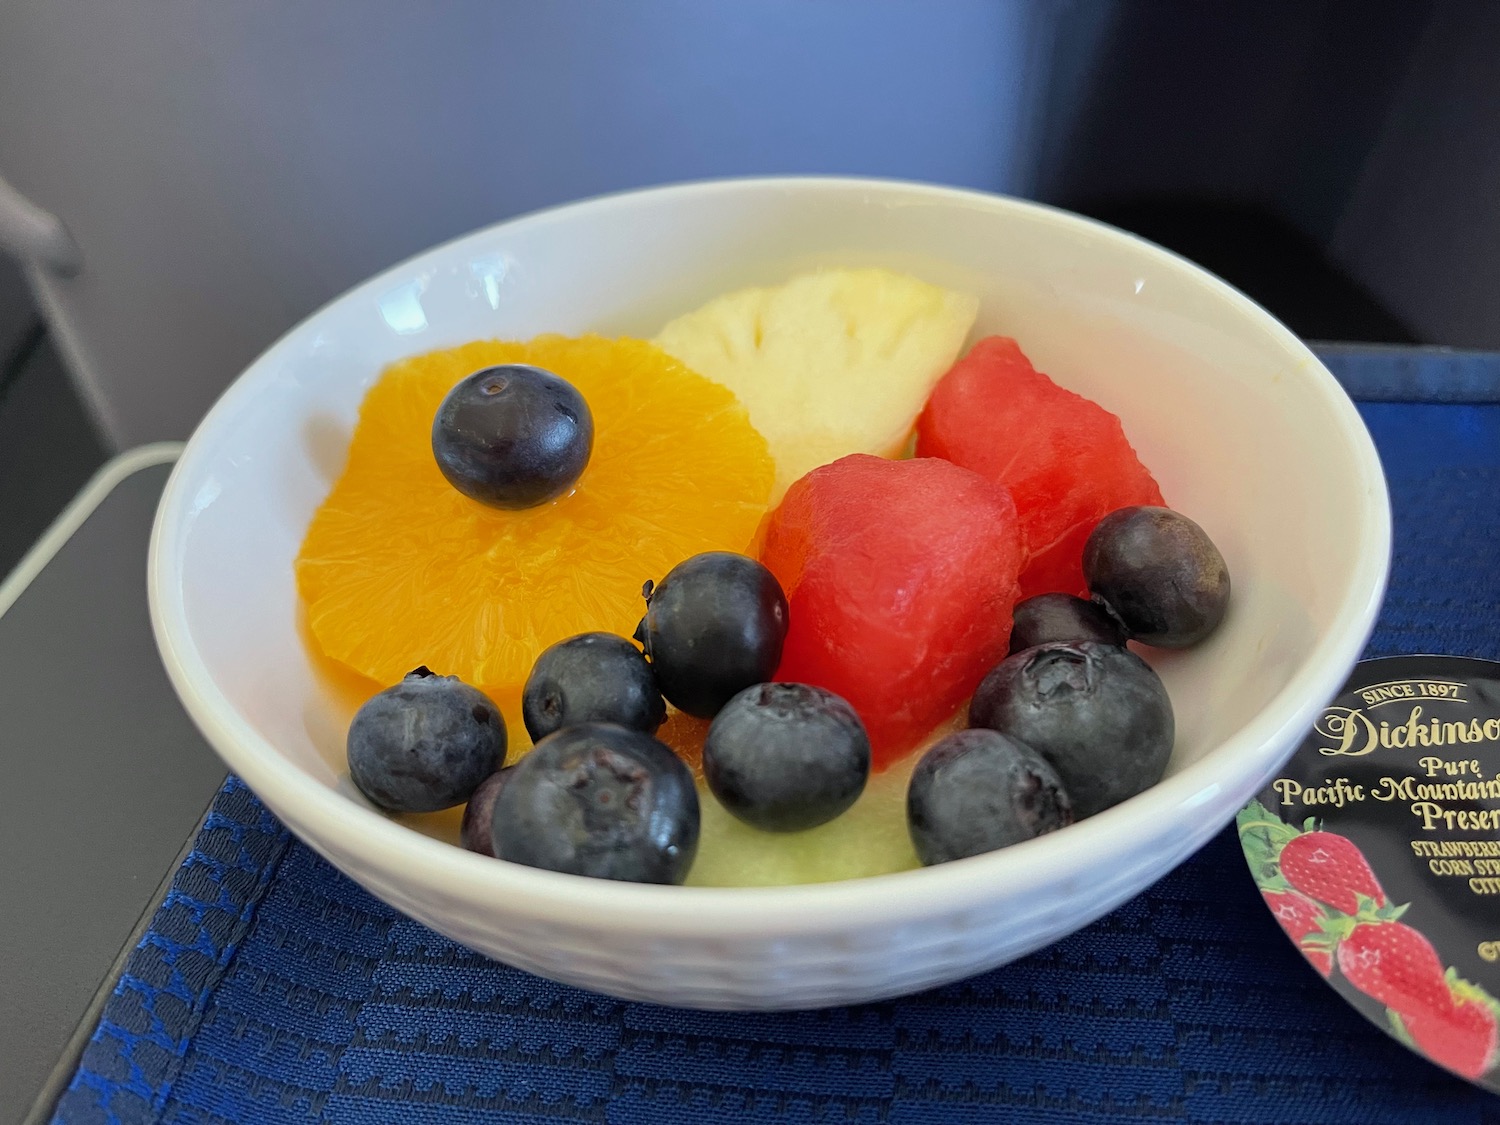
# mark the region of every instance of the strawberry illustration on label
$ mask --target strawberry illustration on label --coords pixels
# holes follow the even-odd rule
[[[1435,949],[1422,934],[1400,922],[1358,923],[1338,945],[1337,962],[1340,972],[1358,989],[1402,1015],[1441,1015],[1447,1011],[1452,1002],[1441,961]]]
[[[1295,943],[1310,963],[1326,978],[1333,969],[1333,948],[1326,929],[1330,917],[1323,906],[1295,890],[1262,890],[1262,896],[1283,930]]]
[[[1288,761],[1237,817],[1240,842],[1261,898],[1299,953],[1346,1002],[1379,1029],[1454,1074],[1500,1094],[1500,732],[1500,662],[1448,656],[1399,656],[1362,661],[1322,711]]]
[[[1289,937],[1296,943],[1311,934],[1319,932],[1327,916],[1323,908],[1304,895],[1295,891],[1279,891],[1263,890],[1262,895],[1272,913]]]
[[[1423,933],[1400,920],[1409,904],[1392,905],[1362,851],[1347,837],[1324,830],[1311,818],[1301,830],[1286,823],[1255,800],[1239,814],[1238,823],[1242,846],[1264,901],[1285,933],[1322,976],[1331,979],[1336,966],[1346,985],[1384,1006],[1391,1033],[1409,1046],[1456,1073],[1477,1080],[1494,1066],[1500,1030],[1500,1002],[1444,965],[1437,950]]]
[[[1333,968],[1333,954],[1328,948],[1318,947],[1313,947],[1303,944],[1298,945],[1306,958],[1323,977],[1327,978],[1331,975]]]
[[[1386,897],[1366,859],[1355,844],[1345,837],[1327,831],[1312,831],[1294,837],[1286,842],[1280,854],[1280,872],[1291,886],[1306,895],[1351,916],[1360,912],[1359,897],[1363,896],[1378,906],[1386,905]]]
[[[1401,1017],[1406,1030],[1415,1046],[1435,1062],[1467,1078],[1476,1079],[1486,1072],[1494,1056],[1497,1038],[1497,1018],[1493,1006],[1477,999],[1455,1000],[1442,1012],[1423,1012]]]

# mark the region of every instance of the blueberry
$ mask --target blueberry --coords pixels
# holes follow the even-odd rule
[[[507,750],[506,729],[498,707],[484,694],[454,677],[436,676],[424,667],[409,674],[402,682],[373,696],[357,711],[347,734],[347,755],[352,781],[374,804],[393,812],[427,812],[448,808],[466,801],[483,780],[503,766]]]
[[[707,733],[702,752],[703,772],[709,789],[727,810],[744,822],[768,831],[798,831],[828,822],[849,808],[863,792],[871,768],[871,748],[864,726],[851,706],[843,698],[817,687],[792,683],[763,683],[739,692],[720,710]]]
[[[517,765],[496,800],[491,826],[497,857],[533,867],[591,877],[646,883],[681,883],[689,871],[697,849],[700,821],[698,797],[689,768],[669,749],[648,734],[612,724],[589,723],[565,728],[541,740]]]
[[[1016,605],[1010,643],[1010,654],[1041,644],[1062,641],[1090,641],[1118,645],[1124,645],[1127,639],[1122,627],[1098,604],[1064,593],[1047,593],[1025,599]]]
[[[664,721],[667,714],[651,668],[641,651],[627,639],[609,633],[597,632],[574,636],[548,647],[538,658],[526,682],[522,697],[523,721],[534,742],[559,729],[585,722],[610,722],[652,734]]]
[[[683,711],[702,718],[712,718],[738,691],[771,679],[779,663],[787,629],[789,607],[779,582],[763,565],[745,556],[724,551],[696,555],[675,566],[654,590],[647,584],[648,611],[635,632],[652,664],[658,686],[667,700]]]
[[[1073,821],[1071,800],[1053,767],[1035,751],[1005,734],[983,728],[951,733],[929,749],[915,767],[907,791],[907,824],[915,850],[924,865],[932,865],[1000,849],[1066,826]]]
[[[1195,644],[1211,633],[1223,619],[1230,595],[1230,577],[1222,555],[1203,530],[1190,519],[1167,508],[1142,506],[1119,509],[1100,521],[1085,544],[1082,567],[1091,594],[1117,617],[1135,640],[1158,647],[1181,648]]]
[[[495,854],[492,832],[493,828],[493,810],[500,791],[513,774],[515,767],[511,766],[500,770],[488,777],[476,788],[466,804],[461,823],[460,836],[462,846],[471,851],[493,858]]]
[[[1091,816],[1144,790],[1160,780],[1172,750],[1175,731],[1173,713],[1165,688],[1151,667],[1126,648],[1092,642],[1046,644],[1006,658],[983,679],[970,704],[970,726],[994,729],[1022,742],[1046,758],[1060,776],[1079,818]]]
[[[592,452],[594,432],[592,416],[581,394],[568,382],[538,367],[507,365],[480,370],[457,384],[442,402],[433,423],[432,446],[439,469],[454,487],[474,500],[501,509],[525,509],[567,494],[582,473]]]

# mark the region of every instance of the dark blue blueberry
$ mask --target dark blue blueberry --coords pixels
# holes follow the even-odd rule
[[[568,382],[540,368],[509,364],[478,371],[455,386],[441,404],[433,423],[432,444],[438,467],[453,486],[474,500],[501,509],[525,509],[567,494],[582,473],[591,455],[594,431],[591,413],[581,394]]]
[[[1150,666],[1126,648],[1092,642],[1047,644],[1017,653],[998,664],[981,683],[970,704],[969,725],[1001,731],[1044,756],[1063,781],[1078,819],[1096,814],[1154,785],[1162,776],[1172,750],[1175,731],[1172,709],[1164,686]]]
[[[428,812],[452,807],[467,800],[479,784],[504,764],[507,747],[506,729],[499,710],[485,694],[453,677],[436,676],[423,667],[408,675],[402,682],[375,695],[357,711],[347,736],[347,755],[352,781],[375,805],[395,812]]]
[[[1183,648],[1201,641],[1216,628],[1224,616],[1230,596],[1230,578],[1225,561],[1215,545],[1195,522],[1167,508],[1143,506],[1118,509],[1099,522],[1085,544],[1082,567],[1092,597],[1106,607],[1138,642],[1160,647]]]
[[[557,730],[584,722],[610,722],[652,734],[665,720],[666,710],[651,667],[640,650],[628,640],[610,633],[598,632],[574,636],[548,647],[538,658],[525,685],[522,699],[523,721],[534,742]]]
[[[907,792],[907,822],[913,844],[923,865],[933,865],[1006,847],[1067,826],[1073,820],[1071,800],[1054,768],[1031,748],[1001,733],[983,728],[951,733],[929,749],[915,767]]]
[[[840,697],[820,688],[794,683],[763,683],[738,693],[719,711],[706,736],[702,754],[704,776],[710,790],[727,810],[744,822],[768,831],[798,831],[828,822],[849,808],[863,792],[871,768],[871,748],[864,726],[852,707]]]
[[[513,773],[515,767],[511,766],[498,771],[487,778],[476,788],[466,804],[461,823],[460,836],[462,846],[471,851],[493,858],[495,853],[492,835],[494,806],[500,792]]]
[[[788,623],[788,605],[776,576],[755,560],[731,552],[709,552],[694,556],[675,566],[652,591],[648,582],[648,608],[635,634],[647,653],[663,696],[681,710],[702,718],[712,718],[734,695],[748,687],[771,679],[780,661]]]
[[[543,739],[519,762],[501,790],[493,811],[492,832],[497,857],[533,867],[591,877],[646,883],[682,883],[696,854],[700,824],[698,797],[690,770],[673,752],[648,734],[611,724],[585,724],[565,728]]]
[[[1016,605],[1010,642],[1010,654],[1041,644],[1064,641],[1091,641],[1124,646],[1127,639],[1123,629],[1102,607],[1092,602],[1064,593],[1047,593],[1027,598]]]

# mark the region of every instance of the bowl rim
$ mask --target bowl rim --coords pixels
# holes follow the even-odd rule
[[[794,175],[715,178],[626,190],[548,207],[479,228],[417,253],[345,291],[293,326],[244,369],[200,422],[173,469],[157,511],[148,556],[148,596],[153,630],[169,679],[193,721],[226,764],[284,821],[321,826],[306,842],[324,854],[324,838],[359,853],[365,866],[398,881],[420,872],[425,884],[469,902],[487,901],[513,916],[567,921],[638,933],[704,937],[774,938],[900,924],[939,913],[963,911],[996,899],[998,889],[1011,899],[1081,875],[1120,840],[1148,838],[1225,794],[1242,804],[1269,765],[1257,752],[1271,744],[1291,750],[1341,686],[1373,628],[1390,569],[1391,523],[1387,486],[1372,439],[1349,398],[1315,354],[1269,312],[1207,270],[1138,236],[1055,207],[996,193],[898,179]],[[1365,487],[1359,501],[1355,572],[1325,631],[1294,674],[1256,715],[1190,765],[1137,796],[1067,829],[990,853],[932,867],[834,882],[770,887],[682,887],[621,883],[545,871],[481,856],[418,833],[304,774],[289,763],[236,710],[210,677],[193,644],[182,596],[180,559],[172,551],[192,510],[185,483],[208,455],[216,435],[275,373],[280,361],[336,306],[386,292],[393,283],[439,265],[462,246],[514,231],[544,227],[582,212],[631,207],[640,201],[743,191],[885,193],[920,197],[931,204],[1020,212],[1108,242],[1123,243],[1233,307],[1288,352],[1338,424],[1336,431]]]

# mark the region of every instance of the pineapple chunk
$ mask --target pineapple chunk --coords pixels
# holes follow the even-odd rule
[[[934,385],[955,361],[977,315],[977,300],[887,269],[829,269],[797,276],[779,286],[741,290],[721,296],[665,325],[653,342],[693,370],[733,391],[746,406],[752,423],[767,440],[778,471],[773,502],[795,481],[812,469],[856,451],[894,458],[904,454],[916,419]]]

